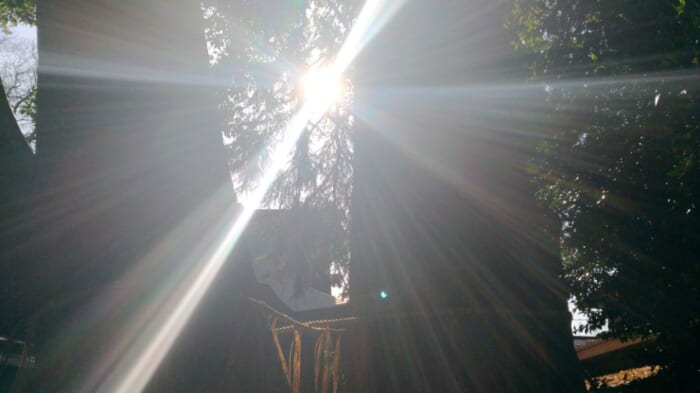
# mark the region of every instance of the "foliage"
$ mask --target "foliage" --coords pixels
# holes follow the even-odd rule
[[[549,112],[543,114],[550,138],[540,145],[541,155],[532,165],[540,186],[539,197],[558,213],[563,222],[561,238],[565,278],[571,288],[576,307],[589,317],[587,324],[579,329],[590,331],[608,325],[607,335],[618,338],[653,337],[658,344],[657,358],[666,364],[698,371],[696,352],[700,335],[700,199],[700,85],[697,78],[700,59],[700,1],[650,1],[642,3],[630,1],[537,1],[515,1],[509,24],[515,36],[513,45],[527,55],[533,78],[546,82]]]
[[[270,163],[272,151],[290,119],[303,104],[299,81],[307,70],[332,62],[346,36],[356,12],[357,1],[324,0],[275,2],[262,0],[217,1],[213,0],[205,3],[204,11],[207,22],[207,37],[213,66],[223,80],[229,81],[222,95],[223,134],[229,155],[229,162],[237,194],[243,197],[257,186],[260,176]],[[307,126],[282,172],[265,197],[265,205],[278,208],[332,208],[344,214],[343,224],[346,234],[349,224],[349,207],[352,168],[351,164],[352,150],[350,135],[353,118],[348,108],[352,98],[352,90],[348,78],[344,98],[323,116]],[[334,286],[343,284],[347,275],[348,252],[347,235],[334,251]]]
[[[36,23],[36,0],[2,0],[0,3],[0,27],[6,34],[8,31],[8,27],[19,23],[23,23],[33,25]]]

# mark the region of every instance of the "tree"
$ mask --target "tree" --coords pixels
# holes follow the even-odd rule
[[[549,111],[540,113],[550,136],[540,145],[542,156],[532,164],[540,186],[539,195],[563,220],[561,243],[565,262],[564,276],[571,288],[576,307],[587,315],[589,321],[579,329],[588,331],[608,325],[604,336],[628,339],[635,337],[653,338],[656,348],[654,359],[689,378],[697,378],[700,319],[700,277],[698,208],[700,187],[700,124],[698,120],[700,92],[697,78],[700,50],[700,1],[647,2],[642,6],[632,2],[589,2],[572,0],[555,2],[516,1],[510,22],[515,34],[514,45],[529,56],[533,79],[546,82]]]
[[[0,286],[0,330],[2,334],[12,336],[16,334],[21,338],[26,334],[25,329],[17,328],[22,306],[16,293],[17,285],[13,270],[14,264],[23,262],[24,251],[19,251],[21,244],[26,243],[26,238],[32,236],[31,231],[25,231],[27,215],[33,205],[27,196],[31,195],[33,183],[36,178],[36,161],[14,115],[18,112],[22,121],[23,112],[27,115],[31,114],[33,94],[25,88],[24,82],[31,82],[34,71],[30,71],[26,60],[32,58],[23,56],[13,59],[14,52],[12,56],[3,56],[5,65],[11,64],[11,69],[4,69],[2,79],[9,81],[9,96],[5,94],[5,88],[1,79],[0,81],[0,264],[7,273],[2,279]],[[33,22],[33,15],[28,12],[33,2],[13,2],[1,4],[0,23],[3,27],[18,22]],[[5,43],[14,45],[7,37]],[[18,110],[13,112],[13,105]]]
[[[85,380],[86,371],[96,364],[95,360],[115,362],[107,343],[120,336],[134,319],[128,310],[164,286],[163,277],[184,277],[195,266],[194,251],[204,252],[197,244],[215,244],[217,233],[234,218],[235,202],[216,125],[215,98],[208,86],[193,82],[208,78],[205,43],[199,2],[186,0],[137,2],[57,0],[38,3],[39,66],[37,105],[37,156],[32,158],[33,170],[23,172],[23,178],[32,179],[31,192],[10,202],[22,201],[21,207],[3,204],[0,238],[0,262],[3,269],[0,320],[3,331],[36,344],[39,361],[25,387],[27,391],[50,391],[95,390],[98,382]],[[165,245],[175,231],[179,240]],[[67,339],[65,333],[81,331]]]
[[[0,136],[8,142],[3,144],[4,148],[0,156],[4,163],[4,168],[14,168],[0,175],[0,181],[7,184],[5,188],[18,188],[10,184],[18,184],[15,178],[7,182],[9,172],[17,174],[19,168],[26,168],[25,164],[31,160],[26,154],[26,148],[14,142],[18,139],[15,114],[20,114],[20,122],[26,124],[26,117],[33,118],[35,109],[35,91],[30,93],[32,74],[29,70],[32,57],[28,48],[22,48],[22,52],[28,56],[12,59],[14,64],[11,68],[18,67],[18,75],[4,68],[5,72],[2,79],[10,75],[11,84],[18,80],[28,83],[20,83],[22,87],[12,86],[6,88],[0,79],[0,92],[10,92],[9,97],[3,97],[0,107]],[[5,35],[10,34],[9,27],[22,23],[29,25],[34,25],[36,20],[36,0],[10,0],[0,3],[0,27]],[[8,105],[15,106],[17,102],[21,102],[14,111],[9,109]],[[3,197],[1,204],[11,203]],[[10,98],[7,106],[4,102],[5,98]],[[33,136],[29,134],[29,140],[33,142]],[[21,48],[7,48],[13,51]],[[3,39],[4,43],[8,44],[7,39]],[[13,91],[18,91],[19,94],[15,95]],[[17,80],[13,76],[19,77]]]
[[[217,162],[220,137],[215,131],[216,118],[208,86],[192,83],[210,75],[205,68],[204,47],[198,36],[204,28],[197,19],[199,4],[195,1],[153,1],[136,4],[104,0],[89,2],[65,0],[38,3],[40,55],[37,129],[38,153],[33,165],[41,170],[27,172],[37,193],[23,203],[31,209],[11,217],[3,215],[2,251],[3,283],[2,326],[36,342],[42,362],[28,388],[71,390],[94,360],[108,352],[107,341],[129,322],[125,303],[141,300],[162,283],[162,277],[176,276],[191,267],[186,257],[193,244],[214,244],[211,236],[230,215],[234,199],[230,193],[228,172]],[[167,253],[150,261],[146,259],[170,232],[188,224],[180,234],[180,241],[167,247]],[[63,332],[71,332],[83,322],[82,313],[89,308],[100,312],[85,328],[81,336],[62,341]],[[116,291],[123,286],[128,287],[129,298],[104,309],[104,290]],[[72,352],[70,362],[61,358],[62,351]],[[14,2],[13,6],[23,7],[34,2]],[[241,38],[234,33],[227,39]],[[20,21],[13,16],[8,23]]]
[[[7,33],[8,26],[15,25],[22,23],[30,25],[34,25],[36,21],[36,0],[7,0],[0,3],[0,28]]]
[[[510,10],[505,3],[484,1],[466,2],[446,1],[407,1],[357,58],[358,113],[353,208],[351,300],[358,309],[357,331],[364,335],[353,363],[358,365],[355,382],[366,391],[517,392],[579,392],[584,390],[580,366],[573,349],[565,287],[560,283],[561,260],[552,231],[552,215],[536,201],[527,169],[527,159],[534,154],[531,135],[522,131],[531,111],[523,110],[522,73],[518,70],[501,23]]]
[[[36,111],[36,78],[37,56],[35,43],[27,40],[17,39],[10,35],[6,35],[0,42],[0,53],[3,59],[0,65],[0,74],[10,107],[21,130],[30,145],[34,145],[36,135],[34,131]]]
[[[269,164],[275,144],[290,119],[304,103],[301,83],[305,73],[316,67],[330,64],[342,45],[356,15],[359,1],[316,0],[307,2],[289,2],[282,6],[265,1],[253,2],[208,1],[205,13],[211,60],[219,75],[232,82],[222,93],[221,111],[225,119],[222,127],[235,187],[238,195],[245,195],[257,186],[259,178]],[[298,142],[286,166],[263,200],[266,206],[278,208],[319,208],[337,210],[342,218],[343,232],[333,242],[333,284],[342,286],[347,292],[349,207],[351,190],[353,146],[350,134],[354,119],[349,108],[352,98],[351,78],[345,78],[343,96],[330,110],[310,123]]]

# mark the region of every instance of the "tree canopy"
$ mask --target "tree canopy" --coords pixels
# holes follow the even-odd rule
[[[6,31],[9,26],[15,25],[22,23],[33,25],[36,23],[36,0],[7,0],[0,2],[0,28]]]
[[[561,237],[565,279],[570,286],[576,307],[589,318],[579,330],[588,331],[608,327],[604,335],[618,338],[651,337],[658,344],[655,356],[661,363],[697,373],[697,354],[700,331],[700,235],[698,207],[700,191],[700,85],[697,78],[700,59],[700,1],[652,1],[642,3],[627,1],[592,2],[572,0],[555,2],[516,0],[509,22],[514,34],[513,45],[528,57],[532,77],[546,84],[547,110],[542,113],[541,125],[549,137],[540,144],[540,155],[532,167],[540,187],[538,196],[557,212],[563,223]]]
[[[220,109],[223,120],[222,128],[235,188],[240,198],[257,187],[261,175],[273,160],[272,153],[288,122],[304,103],[301,82],[308,71],[330,64],[342,45],[356,15],[359,1],[324,0],[285,2],[283,6],[269,2],[235,2],[209,0],[205,5],[206,33],[210,51],[210,61],[223,82]],[[344,95],[328,111],[308,124],[290,157],[286,157],[287,164],[265,197],[265,206],[276,208],[328,208],[337,210],[343,217],[342,225],[346,234],[349,223],[349,204],[352,172],[351,159],[353,150],[350,132],[354,120],[349,108],[352,98],[352,87],[349,78],[344,78]],[[349,258],[346,235],[340,234],[332,251],[334,264],[333,285],[340,285],[346,281]]]

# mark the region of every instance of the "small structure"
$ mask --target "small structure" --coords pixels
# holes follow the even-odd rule
[[[276,392],[313,385],[313,372],[301,373],[301,367],[313,371],[315,345],[327,349],[339,342],[335,333],[331,341],[327,325],[292,321],[310,321],[320,319],[329,309],[310,309],[336,305],[330,293],[330,271],[333,228],[336,224],[334,212],[302,208],[300,210],[260,210],[255,213],[229,261],[225,264],[195,312],[187,326],[147,388],[147,392],[231,391],[232,387],[241,392]],[[333,381],[328,378],[324,384],[322,376],[317,381],[327,387],[333,387]],[[318,366],[330,372],[330,364],[318,361]]]
[[[274,293],[291,311],[299,311],[330,307],[337,303],[331,293],[330,273],[333,250],[342,247],[343,235],[339,222],[337,212],[329,209],[313,209],[307,208],[294,210],[257,210],[246,231],[245,238],[251,257],[251,261],[257,281],[270,287]]]

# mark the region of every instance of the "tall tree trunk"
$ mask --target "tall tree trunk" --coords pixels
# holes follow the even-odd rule
[[[0,110],[0,158],[3,164],[3,172],[1,172],[4,180],[9,174],[9,170],[5,170],[5,165],[16,167],[23,165],[32,160],[33,155],[22,134],[5,93],[5,89],[1,80],[0,81]]]
[[[409,0],[369,45],[358,60],[356,149],[352,223],[351,301],[362,311],[357,338],[365,343],[357,358],[353,378],[358,390],[389,392],[564,392],[583,391],[583,381],[574,351],[565,291],[557,276],[561,268],[556,238],[557,224],[537,206],[527,172],[527,161],[535,151],[527,124],[516,117],[528,96],[517,96],[518,90],[501,88],[512,76],[507,41],[500,29],[506,7],[488,2],[425,2]]]
[[[22,256],[26,254],[27,237],[31,235],[27,230],[27,226],[24,222],[29,208],[28,198],[31,194],[31,187],[32,181],[35,177],[34,168],[34,157],[19,128],[0,81],[0,269],[4,272],[0,277],[0,335],[7,335],[14,336],[23,330],[19,321],[22,311],[22,304],[21,297],[17,296],[18,288],[18,283],[12,272],[24,262]]]
[[[192,0],[111,1],[54,0],[38,2],[39,77],[38,81],[37,158],[41,172],[39,202],[32,214],[40,222],[31,256],[32,264],[22,271],[25,282],[30,282],[28,301],[32,313],[29,317],[36,332],[38,371],[27,387],[31,391],[94,391],[125,349],[122,337],[140,332],[149,316],[143,309],[160,306],[152,300],[198,267],[194,250],[204,251],[215,241],[227,219],[231,219],[234,198],[216,119],[216,104],[208,71],[200,3]]]

